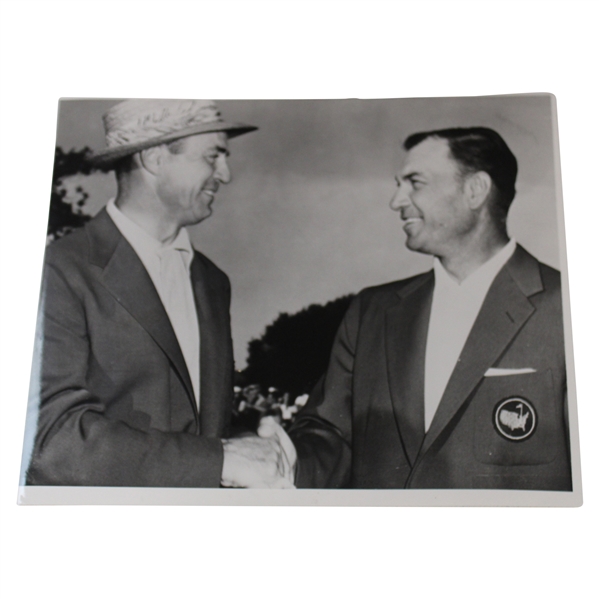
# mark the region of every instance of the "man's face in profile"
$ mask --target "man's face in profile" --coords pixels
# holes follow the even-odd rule
[[[452,248],[459,246],[461,238],[474,226],[474,215],[464,199],[463,179],[457,163],[451,156],[449,147],[446,140],[429,137],[408,151],[403,165],[396,177],[398,188],[390,204],[392,209],[400,212],[401,219],[406,222],[403,228],[407,235],[406,245],[411,250],[443,257],[451,252]]]
[[[197,224],[211,215],[212,210],[211,206],[220,184],[229,182],[231,177],[227,162],[228,150],[227,134],[220,132],[194,135],[183,139],[170,148],[162,147],[162,163],[157,188],[158,195],[174,222],[182,226]]]

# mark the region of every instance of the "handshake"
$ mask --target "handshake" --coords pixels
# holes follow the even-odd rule
[[[282,427],[271,417],[266,417],[261,420],[257,435],[251,435],[223,440],[224,454],[224,459],[221,484],[226,487],[257,488],[295,488],[294,481],[297,456],[294,445]]]

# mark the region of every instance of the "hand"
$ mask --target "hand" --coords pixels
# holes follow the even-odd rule
[[[290,487],[294,489],[295,472],[297,457],[295,446],[283,428],[277,422],[273,417],[268,416],[261,419],[257,432],[260,437],[265,438],[273,438],[277,440],[282,451],[283,464],[283,477],[290,483]],[[286,486],[284,488],[290,488]]]
[[[293,482],[296,454],[293,444],[282,428],[272,418],[268,417],[262,420],[258,432],[258,436],[249,436],[223,440],[224,454],[224,460],[222,476],[222,485],[228,487],[261,488],[294,488]]]

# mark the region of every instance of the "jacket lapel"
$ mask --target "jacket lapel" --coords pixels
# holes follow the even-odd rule
[[[399,430],[403,445],[410,464],[414,464],[424,437],[424,363],[428,327],[434,284],[434,275],[431,271],[399,291],[400,301],[387,310],[385,332],[388,376],[390,393],[397,426]]]
[[[427,451],[460,410],[484,376],[486,371],[495,364],[514,337],[535,310],[527,297],[543,289],[537,261],[518,245],[512,257],[495,278],[483,303],[478,316],[468,337],[457,364],[449,380],[436,413],[422,445],[421,455]]]
[[[230,365],[232,361],[232,347],[228,307],[230,299],[216,277],[210,273],[210,269],[197,251],[191,266],[191,274],[200,329],[200,430],[202,435],[213,437],[221,436],[226,426],[227,403],[226,398],[232,403],[233,380]]]
[[[108,214],[104,210],[88,224],[88,234],[90,242],[90,261],[103,269],[102,278],[104,285],[113,296],[150,335],[165,353],[171,362],[184,385],[194,410],[198,414],[190,377],[182,353],[172,326],[152,281],[141,261],[131,246],[124,238]]]

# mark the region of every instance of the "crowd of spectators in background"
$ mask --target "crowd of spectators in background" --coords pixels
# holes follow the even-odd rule
[[[236,430],[246,430],[255,431],[258,427],[261,418],[271,415],[283,428],[288,428],[292,423],[297,412],[304,406],[308,399],[308,394],[299,395],[293,401],[290,393],[281,391],[274,387],[269,387],[265,393],[259,384],[251,384],[244,387],[234,386],[234,398],[232,418],[232,427]]]

